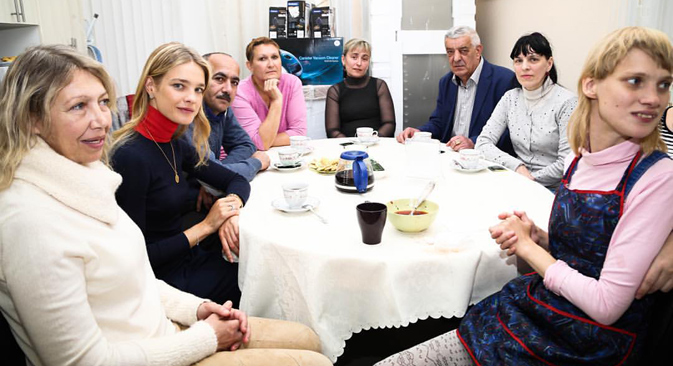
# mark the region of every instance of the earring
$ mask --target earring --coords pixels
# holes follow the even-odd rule
[[[149,96],[150,101],[151,100],[155,98],[154,97],[151,93]]]

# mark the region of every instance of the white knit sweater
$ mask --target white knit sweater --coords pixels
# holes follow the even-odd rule
[[[117,206],[114,194],[122,178],[99,161],[86,166],[75,163],[52,150],[44,141],[38,138],[38,143],[22,161],[9,188],[0,192],[0,306],[30,364],[37,365],[188,365],[215,352],[217,343],[213,329],[206,323],[196,321],[196,311],[202,299],[181,292],[156,279],[150,267],[142,233],[130,218]],[[170,320],[192,326],[183,332],[178,332]]]

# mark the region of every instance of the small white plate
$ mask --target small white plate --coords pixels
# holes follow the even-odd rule
[[[377,136],[376,138],[371,140],[372,141],[361,141],[357,138],[352,138],[350,141],[356,144],[367,146],[369,146],[374,145],[379,143],[379,137]]]
[[[466,169],[462,167],[454,160],[452,160],[452,162],[451,167],[456,170],[461,172],[468,173],[473,173],[485,170],[488,166],[489,165],[484,162],[480,161],[479,166],[475,168],[471,169]]]
[[[277,198],[272,201],[271,204],[275,209],[285,212],[290,213],[296,213],[305,212],[309,209],[304,207],[294,208],[290,208],[284,198]],[[318,207],[320,203],[319,198],[308,196],[304,205],[311,205],[314,209]]]
[[[304,162],[300,161],[294,165],[286,166],[287,165],[282,165],[278,162],[272,164],[275,169],[279,171],[284,172],[295,171],[300,169],[304,166]]]
[[[312,146],[307,146],[302,149],[301,150],[302,156],[303,156],[307,155],[311,153],[316,149]]]
[[[451,147],[444,144],[445,143],[440,143],[440,153],[452,152],[456,152]]]
[[[387,171],[385,170],[381,171],[374,171],[374,176],[376,180],[379,180],[387,177]]]

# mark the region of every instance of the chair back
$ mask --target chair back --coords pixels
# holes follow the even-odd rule
[[[4,316],[0,316],[0,342],[2,353],[0,356],[3,359],[2,364],[11,365],[22,365],[27,363],[24,354],[18,345],[11,331],[11,329]]]
[[[657,296],[654,306],[646,340],[643,350],[640,364],[654,366],[670,366],[673,362],[673,290],[666,293],[658,292],[652,296]]]

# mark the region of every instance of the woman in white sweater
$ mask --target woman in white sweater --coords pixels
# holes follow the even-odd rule
[[[486,159],[503,165],[551,189],[558,187],[562,176],[564,159],[570,150],[566,134],[567,123],[577,103],[577,99],[572,92],[557,84],[557,75],[550,45],[546,38],[539,33],[534,33],[522,37],[517,41],[510,55],[513,61],[516,77],[520,87],[511,90],[504,94],[494,110],[490,118],[477,139],[475,148],[483,152]],[[508,127],[517,158],[497,149],[496,144]]]
[[[231,364],[261,358],[274,365],[330,365],[329,361],[318,353],[301,349],[319,349],[319,340],[311,330],[299,324],[250,318],[227,303],[220,305],[179,291],[156,279],[149,264],[142,233],[130,218],[117,206],[114,194],[122,179],[105,164],[107,134],[111,124],[110,102],[114,100],[113,83],[101,65],[64,46],[38,46],[19,56],[10,68],[0,90],[0,307],[30,365],[188,365],[200,361],[202,365]],[[276,342],[275,347],[297,348],[279,350],[255,349]]]

